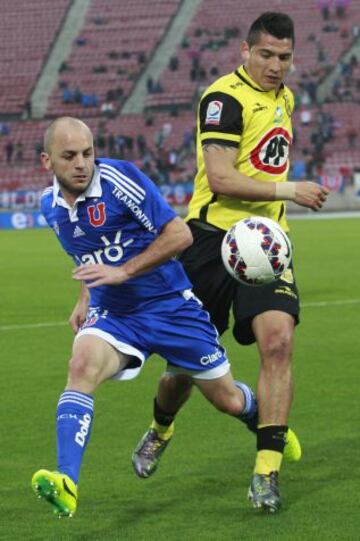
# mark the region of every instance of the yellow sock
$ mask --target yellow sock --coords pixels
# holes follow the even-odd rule
[[[257,452],[255,467],[253,472],[259,474],[268,475],[274,471],[279,471],[280,469],[283,456],[280,452],[269,450],[261,450]]]
[[[158,433],[160,438],[166,441],[170,439],[172,437],[174,430],[174,422],[173,422],[168,426],[159,424],[155,419],[154,419],[151,425],[151,428],[154,428],[157,432]]]

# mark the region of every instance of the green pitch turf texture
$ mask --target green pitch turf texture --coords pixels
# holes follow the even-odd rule
[[[0,540],[131,540],[136,541],[225,540],[359,540],[359,377],[360,343],[359,319],[360,297],[359,279],[360,259],[359,241],[360,221],[356,219],[292,221],[297,276],[302,293],[302,325],[297,329],[294,362],[296,392],[290,422],[301,438],[304,455],[300,464],[285,464],[281,473],[281,492],[285,503],[280,514],[267,516],[252,509],[246,499],[255,453],[255,439],[239,422],[215,411],[196,391],[177,421],[176,432],[157,473],[149,480],[135,478],[130,460],[132,450],[151,420],[153,399],[158,378],[165,365],[161,359],[153,356],[138,379],[132,382],[104,384],[96,394],[95,426],[82,469],[78,512],[72,520],[59,520],[52,516],[49,507],[35,498],[30,489],[31,475],[39,468],[55,468],[55,441],[54,424],[56,403],[64,385],[72,335],[65,322],[74,304],[78,287],[71,279],[72,262],[62,252],[52,232],[39,230],[1,232],[0,395]],[[235,376],[255,385],[258,366],[255,347],[238,348],[229,331],[224,338]]]

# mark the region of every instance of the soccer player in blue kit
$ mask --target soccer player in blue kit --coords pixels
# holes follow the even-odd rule
[[[181,264],[173,257],[192,243],[192,236],[188,227],[162,198],[154,184],[130,162],[95,158],[92,133],[86,124],[76,118],[62,117],[55,120],[45,132],[42,162],[46,169],[54,173],[53,185],[44,191],[41,203],[42,212],[66,252],[77,264],[72,277],[81,282],[80,297],[70,318],[75,335],[66,385],[59,399],[56,416],[57,454],[57,471],[42,469],[33,474],[32,487],[36,495],[50,503],[56,515],[70,517],[76,512],[79,474],[84,452],[91,434],[94,410],[94,392],[101,383],[109,379],[131,379],[137,375],[146,359],[154,352],[166,359],[168,372],[189,376],[201,392],[216,408],[241,420],[253,431],[256,425],[257,407],[253,393],[247,385],[233,380],[225,351],[218,341],[218,334],[192,290]],[[171,428],[166,427],[165,439],[170,437]],[[157,425],[156,435],[161,434],[161,426]]]

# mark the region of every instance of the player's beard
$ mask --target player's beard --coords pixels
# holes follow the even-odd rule
[[[74,180],[70,181],[67,180],[58,176],[56,177],[60,186],[61,190],[66,192],[73,196],[78,196],[85,192],[91,182],[93,176],[93,172],[87,179],[83,181],[79,180],[78,182],[74,184]]]

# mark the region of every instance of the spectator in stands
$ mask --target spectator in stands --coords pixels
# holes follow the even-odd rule
[[[117,51],[112,50],[107,53],[108,58],[113,59],[118,59],[120,57],[120,53]]]
[[[106,98],[105,98],[107,102],[111,102],[115,100],[115,91],[112,89],[108,89],[106,93]]]
[[[145,65],[147,60],[146,55],[147,54],[143,51],[140,51],[137,58],[138,64],[139,66],[143,66]]]
[[[331,9],[332,0],[317,0],[317,5],[321,12],[322,17],[324,21],[327,21],[330,17],[330,7]]]
[[[154,83],[153,79],[151,75],[149,75],[146,82],[147,90],[148,93],[151,94],[154,92]]]
[[[105,134],[104,134],[103,130],[98,128],[98,130],[95,136],[95,147],[98,154],[103,155],[105,150],[106,144]]]
[[[182,147],[186,150],[186,154],[190,154],[189,153],[194,151],[195,145],[194,135],[193,131],[192,131],[188,129],[184,132],[183,137],[183,143]]]
[[[63,89],[62,100],[64,104],[73,103],[74,99],[74,94],[67,86]]]
[[[239,37],[240,33],[240,29],[236,26],[232,27],[226,27],[224,30],[224,38],[227,39],[233,39]]]
[[[297,180],[306,178],[306,165],[304,159],[300,158],[297,158],[292,164],[292,166],[290,178],[293,179]]]
[[[352,121],[350,121],[347,127],[346,132],[346,136],[348,141],[348,145],[349,149],[351,149],[355,148],[356,141],[358,136],[358,131],[354,125]]]
[[[350,4],[350,0],[334,0],[335,10],[335,12],[338,18],[342,19],[346,16],[346,12],[348,7]]]
[[[83,95],[79,87],[77,86],[74,91],[73,96],[73,98],[75,102],[80,104],[82,100],[82,95]]]
[[[153,88],[153,93],[162,93],[164,90],[162,85],[160,81],[159,80],[155,82]]]
[[[134,140],[132,136],[125,136],[124,139],[125,139],[125,143],[127,158],[131,160],[133,157],[133,148]]]
[[[174,171],[176,169],[178,161],[178,154],[176,149],[173,148],[169,151],[168,156],[168,160],[167,158],[169,169],[170,171]]]
[[[95,94],[83,94],[82,97],[81,102],[82,106],[87,107],[96,107],[98,103],[99,99],[97,95]]]
[[[107,72],[107,68],[104,64],[101,64],[93,66],[92,71],[92,73],[96,74],[100,74],[105,73]]]
[[[162,132],[164,139],[164,140],[168,138],[172,132],[173,128],[171,122],[167,121],[165,123],[164,121],[162,128]]]
[[[6,160],[7,164],[10,164],[12,161],[12,159],[14,151],[14,144],[12,140],[8,140],[8,141],[5,146],[5,150]]]
[[[172,55],[169,61],[169,69],[172,71],[177,71],[179,67],[179,59],[176,55]]]
[[[7,123],[3,122],[0,122],[0,136],[9,135],[11,130],[10,131],[10,127]]]
[[[35,164],[39,164],[40,162],[40,157],[43,150],[43,145],[41,141],[37,141],[34,146],[35,156],[34,155],[35,160]]]
[[[110,158],[115,158],[116,156],[116,140],[114,134],[111,132],[110,132],[107,138],[107,142],[108,152]]]
[[[81,36],[80,36],[75,40],[77,41],[75,41],[78,46],[82,46],[86,45],[87,41],[85,37]]]
[[[124,92],[123,88],[119,86],[114,90],[115,94],[115,99],[117,100],[121,100],[123,98]]]
[[[115,113],[114,108],[114,106],[112,102],[109,102],[105,101],[101,106],[100,108],[101,112],[104,116],[109,118],[113,118]]]
[[[154,122],[154,117],[152,112],[148,109],[146,109],[144,113],[144,120],[145,126],[152,126]]]
[[[122,135],[117,135],[116,138],[117,150],[119,159],[123,159],[125,158],[126,148],[126,144],[125,137]]]
[[[177,117],[179,109],[178,104],[174,103],[172,103],[169,110],[170,116],[175,117]]]
[[[27,120],[32,118],[32,103],[30,99],[26,101],[25,106],[25,112]]]
[[[188,48],[190,45],[190,40],[188,36],[184,36],[181,43],[181,47],[184,48]]]
[[[66,61],[62,61],[60,65],[58,71],[59,73],[63,73],[63,72],[68,70],[69,68],[69,67]]]
[[[215,77],[214,78],[219,76],[219,70],[217,66],[215,65],[213,65],[210,69],[209,74],[210,72],[211,77]]]
[[[139,156],[142,157],[144,156],[146,150],[147,144],[145,136],[143,134],[139,134],[136,139],[138,151]]]
[[[300,113],[300,120],[302,125],[308,125],[311,123],[312,119],[312,113],[310,109],[303,107],[302,106]]]
[[[107,24],[107,20],[103,17],[99,15],[95,17],[94,16],[93,22],[95,25],[100,26]]]
[[[360,26],[357,24],[356,24],[352,26],[351,33],[354,40],[358,38],[360,34]]]
[[[23,162],[23,153],[24,147],[22,142],[20,141],[19,141],[15,143],[15,160],[17,164],[21,165]]]

